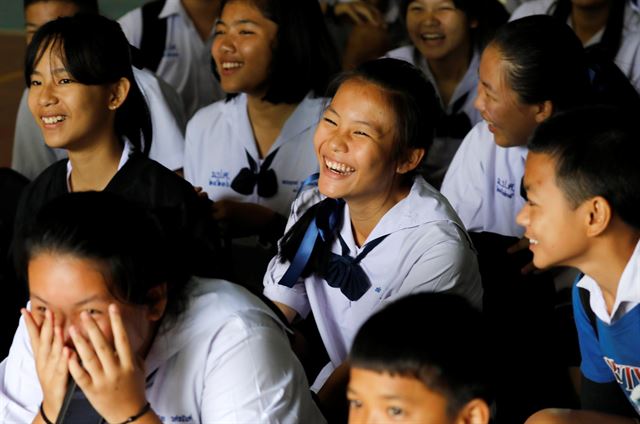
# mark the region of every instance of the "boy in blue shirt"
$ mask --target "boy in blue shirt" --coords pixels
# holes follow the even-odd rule
[[[583,411],[541,411],[530,418],[526,424],[549,423],[613,424],[632,423],[640,416],[640,303],[640,168],[640,130],[636,122],[622,110],[599,106],[565,112],[539,126],[529,143],[529,153],[526,163],[524,185],[528,200],[516,220],[525,227],[535,267],[570,266],[578,268],[582,273],[573,289],[573,305],[582,359],[581,403]]]

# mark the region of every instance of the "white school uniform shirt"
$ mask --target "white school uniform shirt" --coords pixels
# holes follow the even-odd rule
[[[458,112],[463,112],[468,116],[472,127],[482,120],[479,111],[473,106],[477,94],[478,76],[478,70],[480,57],[479,53],[475,51],[465,74],[456,87],[448,105],[444,105],[434,76],[429,68],[427,60],[419,53],[415,54],[416,50],[413,44],[388,51],[385,56],[406,61],[421,69],[431,83],[439,99],[442,110],[448,115],[452,115],[454,105],[465,95],[466,99]],[[434,137],[433,144],[426,154],[423,166],[424,173],[432,183],[441,184],[449,165],[461,143],[463,138],[443,137]]]
[[[169,169],[176,170],[183,167],[185,117],[181,103],[177,101],[177,95],[174,90],[156,77],[149,70],[141,70],[134,67],[133,71],[134,77],[145,99],[150,112],[152,129],[152,143],[149,156]],[[46,145],[41,131],[27,105],[28,89],[24,90],[17,115],[11,167],[32,180],[51,164],[67,157],[67,152],[63,149],[52,149]]]
[[[247,111],[247,94],[240,94],[228,101],[220,101],[201,110],[190,120],[187,127],[184,171],[185,179],[193,185],[201,187],[214,202],[223,199],[259,204],[269,208],[284,216],[288,216],[291,205],[301,185],[308,176],[318,171],[318,164],[313,145],[313,135],[322,112],[324,99],[307,97],[303,99],[285,123],[280,133],[265,158],[274,151],[279,149],[270,165],[277,175],[278,191],[273,197],[264,198],[257,195],[257,184],[252,195],[239,194],[230,187],[232,181],[244,167],[249,167],[247,151],[259,167],[264,160],[260,158]]]
[[[360,265],[372,284],[368,291],[357,301],[351,301],[343,295],[339,288],[333,288],[323,279],[315,275],[300,280],[291,288],[278,283],[288,268],[289,262],[282,263],[279,256],[272,258],[264,279],[264,294],[273,301],[282,303],[292,308],[304,318],[312,310],[320,334],[331,361],[312,386],[314,390],[319,389],[335,367],[339,366],[346,358],[359,327],[374,313],[387,304],[410,294],[420,292],[452,292],[461,295],[479,308],[481,304],[482,290],[476,256],[462,224],[453,209],[440,193],[418,176],[415,180],[408,196],[398,203],[382,217],[366,240],[370,241],[384,235],[389,235],[360,261]],[[323,199],[315,187],[302,192],[292,207],[291,215],[287,226],[291,227],[309,207]],[[341,227],[339,233],[349,249],[351,258],[357,256],[367,244],[357,247],[352,231],[348,205],[345,205]],[[336,238],[331,249],[335,254],[342,255],[341,243]]]
[[[513,237],[522,237],[525,229],[516,223],[516,216],[526,201],[520,194],[521,186],[528,149],[524,146],[504,148],[496,144],[486,122],[482,121],[474,127],[463,141],[454,158],[445,177],[441,190],[442,194],[447,198],[460,217],[469,232],[490,232]]]
[[[197,110],[225,97],[219,82],[215,78],[211,70],[211,47],[214,34],[214,27],[205,42],[201,39],[190,17],[182,5],[181,0],[167,0],[158,17],[167,19],[166,43],[164,53],[155,73],[176,89],[183,101],[187,119],[191,118]],[[139,48],[142,38],[142,12],[140,7],[127,13],[118,20],[129,43]]]
[[[639,93],[640,91],[640,12],[637,5],[628,0],[625,2],[624,21],[621,43],[619,49],[614,60],[615,63],[627,77]],[[551,14],[555,7],[555,0],[532,0],[526,2],[514,11],[510,19],[513,20],[526,16],[541,14]],[[604,32],[604,27],[590,39],[583,47],[588,47],[600,42]],[[572,26],[570,17],[566,22],[570,27]]]
[[[311,397],[304,371],[291,349],[282,324],[269,308],[243,288],[225,281],[193,277],[189,284],[190,294],[189,306],[175,324],[160,329],[145,360],[145,369],[147,377],[146,396],[153,410],[163,422],[212,423],[325,423],[324,419]],[[29,423],[37,415],[42,396],[26,326],[21,318],[9,355],[0,365],[0,422],[7,424]]]
[[[640,303],[640,240],[636,245],[631,257],[624,269],[619,282],[615,300],[611,314],[607,310],[606,304],[600,287],[596,281],[591,277],[585,274],[577,284],[577,286],[588,290],[590,294],[589,300],[591,309],[599,319],[608,325],[612,325],[629,311]]]

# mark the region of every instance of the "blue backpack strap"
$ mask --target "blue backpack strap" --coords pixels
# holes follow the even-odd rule
[[[590,292],[586,289],[578,286],[578,292],[580,300],[582,307],[586,314],[588,319],[595,332],[596,338],[598,338],[598,329],[596,320],[596,316],[594,312],[590,306]],[[574,284],[576,284],[583,278],[584,274],[580,273],[576,278]]]
[[[142,15],[142,35],[140,45],[140,49],[143,65],[151,71],[156,72],[164,53],[166,41],[167,29],[167,18],[158,18],[165,4],[166,0],[156,0],[145,4],[141,7]]]

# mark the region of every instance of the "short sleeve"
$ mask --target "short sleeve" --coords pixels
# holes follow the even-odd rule
[[[468,231],[482,231],[482,219],[481,214],[483,206],[483,187],[486,183],[485,167],[479,147],[481,141],[481,126],[487,124],[480,122],[467,134],[455,155],[445,175],[441,188],[441,192],[448,200],[463,222]]]
[[[593,327],[583,307],[579,292],[580,288],[574,284],[572,291],[572,298],[574,317],[577,329],[579,343],[582,360],[580,368],[584,376],[590,380],[597,383],[605,383],[614,381],[614,376],[604,361],[598,340]]]
[[[206,366],[206,378],[202,402],[201,421],[206,423],[221,422],[246,423],[324,423],[324,419],[312,399],[307,381],[302,367],[291,351],[288,340],[281,329],[267,316],[248,322],[244,318],[234,317],[220,329],[212,343]]]

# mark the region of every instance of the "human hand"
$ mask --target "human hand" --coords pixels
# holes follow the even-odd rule
[[[81,313],[81,324],[88,336],[88,341],[75,325],[69,328],[69,332],[74,343],[76,352],[72,354],[69,360],[69,371],[74,379],[96,411],[108,422],[113,423],[124,422],[130,417],[139,413],[146,404],[144,363],[132,351],[119,309],[115,304],[110,304],[109,309],[109,315],[114,341],[115,350],[107,340],[95,321],[86,311]]]
[[[208,195],[206,191],[204,191],[202,187],[198,186],[193,186],[194,190],[198,196],[199,198],[208,200]]]
[[[530,244],[529,239],[524,237],[517,242],[511,246],[507,249],[507,253],[512,255],[518,252],[528,249]],[[521,274],[526,275],[538,271],[538,268],[533,264],[533,260],[520,269]]]
[[[347,17],[356,25],[372,25],[378,27],[386,27],[386,24],[380,10],[375,6],[364,1],[356,1],[352,2],[335,4],[333,13],[337,17]]]
[[[43,394],[42,408],[50,420],[56,421],[64,399],[68,380],[68,362],[71,352],[69,348],[65,347],[61,327],[55,323],[55,317],[51,311],[47,309],[44,314],[44,320],[39,324],[31,312],[23,308],[21,313],[25,321],[31,344],[37,372]]]

